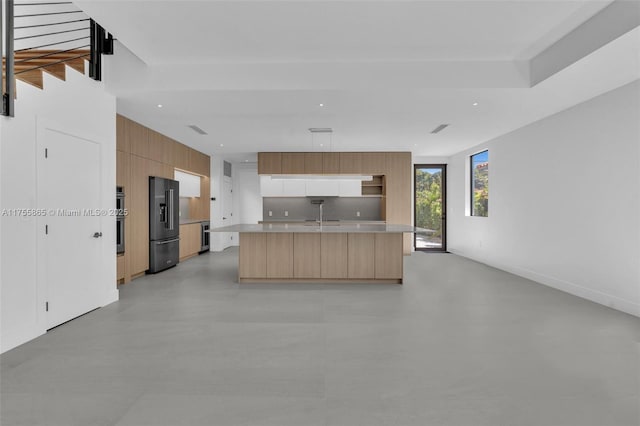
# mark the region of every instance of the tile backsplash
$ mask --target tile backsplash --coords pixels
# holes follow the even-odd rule
[[[324,220],[381,220],[381,197],[263,197],[263,221],[289,220],[293,221],[304,220],[318,220],[319,209],[318,205],[310,204],[312,200],[324,199],[323,214]]]
[[[180,219],[182,220],[186,220],[190,219],[189,204],[189,198],[181,197],[179,199],[179,205]]]

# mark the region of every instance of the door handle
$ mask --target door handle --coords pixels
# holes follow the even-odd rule
[[[228,218],[224,217],[221,219],[225,220]]]
[[[93,238],[98,238],[102,237],[102,232],[96,232],[93,234]]]
[[[154,243],[157,245],[163,245],[175,242],[180,241],[180,238],[176,238],[174,239],[158,242]]]

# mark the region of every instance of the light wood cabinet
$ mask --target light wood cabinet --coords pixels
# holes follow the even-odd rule
[[[267,234],[263,233],[240,233],[239,240],[239,278],[263,278],[267,276],[267,247],[266,240]]]
[[[155,161],[162,163],[164,162],[165,152],[166,147],[164,141],[164,136],[157,132],[152,130],[148,130],[149,136],[148,138],[149,142],[149,153],[148,158]]]
[[[149,153],[149,129],[133,121],[129,121],[128,126],[128,134],[131,154],[136,155],[140,157],[146,158],[150,158]]]
[[[129,210],[129,214],[125,228],[130,234],[130,238],[125,248],[127,254],[129,254],[129,269],[130,275],[136,275],[144,272],[148,269],[149,255],[149,214],[148,183],[150,160],[145,159],[135,155],[131,155],[131,179],[130,190],[126,198],[127,207]]]
[[[267,233],[266,244],[266,253],[267,259],[266,278],[293,278],[293,233]]]
[[[206,176],[202,176],[200,179],[200,196],[198,197],[189,198],[189,210],[191,218],[197,220],[210,220],[210,178]]]
[[[402,283],[403,275],[402,233],[320,233],[314,232],[292,233],[280,232],[278,233],[240,233],[240,281],[264,280],[269,281],[316,281],[323,280],[327,282],[338,281],[370,281]]]
[[[180,225],[179,257],[182,260],[195,255],[199,252],[201,245],[201,223],[193,223],[191,224],[186,224]]]
[[[294,243],[293,255],[294,271],[294,278],[319,278],[321,275],[321,241],[320,234],[316,233],[293,233]]]
[[[362,174],[362,153],[348,152],[341,152],[340,155],[340,174]]]
[[[326,152],[322,154],[323,169],[322,173],[327,174],[340,174],[340,153],[336,152]]]
[[[282,174],[282,153],[278,152],[258,152],[258,174]]]
[[[123,152],[130,153],[130,149],[129,126],[130,120],[120,115],[116,115],[116,149]]]
[[[401,279],[403,275],[403,235],[394,233],[387,234],[385,233],[375,233],[375,279]]]
[[[386,222],[393,224],[411,224],[411,160],[411,153],[407,152],[388,152],[386,156],[387,170],[385,182],[386,202]],[[410,234],[406,234],[404,238],[404,254],[411,254],[412,239]]]
[[[185,171],[189,171],[189,159],[190,155],[189,152],[190,148],[180,143],[176,142],[173,145],[173,155],[174,167]]]
[[[304,174],[323,174],[323,153],[316,152],[312,153],[304,153]]]
[[[387,172],[386,161],[386,152],[362,152],[362,166],[361,173],[368,175],[383,175]]]
[[[209,176],[209,156],[204,155],[198,151],[192,149],[188,152],[190,153],[189,170],[194,173],[205,176]]]
[[[125,193],[127,192],[130,180],[130,153],[117,150],[116,153],[116,185],[124,187]]]
[[[369,279],[375,278],[375,266],[374,262],[375,252],[375,234],[371,233],[348,233],[348,278]]]
[[[321,249],[320,257],[321,261],[321,266],[320,277],[330,279],[341,279],[348,278],[348,236],[344,233],[329,234],[323,233],[321,236],[321,241],[320,245]]]
[[[148,176],[156,176],[174,179],[174,167],[202,175],[200,198],[194,198],[198,205],[192,210],[198,213],[196,219],[208,221],[210,212],[210,178],[209,156],[194,150],[123,116],[116,115],[116,185],[125,187],[125,205],[130,214],[125,219],[125,254],[118,259],[119,267],[124,267],[124,282],[128,282],[132,275],[140,275],[148,269],[149,255],[148,212]],[[198,223],[188,231],[184,231],[190,244],[185,245],[186,241],[181,244],[181,253],[198,253],[200,246],[200,229]]]
[[[305,174],[305,153],[282,153],[282,165],[281,169],[283,174]]]

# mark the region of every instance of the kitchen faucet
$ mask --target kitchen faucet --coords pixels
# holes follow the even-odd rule
[[[315,204],[319,205],[319,220],[315,222],[317,222],[320,226],[322,226],[323,218],[323,206],[324,200],[313,200],[312,199],[311,204]]]

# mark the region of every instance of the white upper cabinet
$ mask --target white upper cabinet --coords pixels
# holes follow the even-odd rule
[[[200,197],[200,176],[175,170],[174,173],[174,179],[180,183],[179,192],[179,197]]]
[[[330,180],[315,179],[311,180],[306,180],[306,196],[338,196],[340,189],[340,180]]]
[[[344,197],[358,197],[362,195],[362,182],[359,180],[339,180],[339,196]]]
[[[344,179],[280,179],[272,179],[272,176],[260,175],[262,197],[293,197],[316,196],[335,196],[354,197],[361,196],[361,181],[352,179],[348,180]]]
[[[305,180],[283,180],[283,195],[289,197],[294,197],[298,196],[303,197],[306,195],[306,189]]]
[[[270,197],[283,196],[283,180],[273,180],[271,176],[265,175],[260,175],[261,193],[262,197]]]

